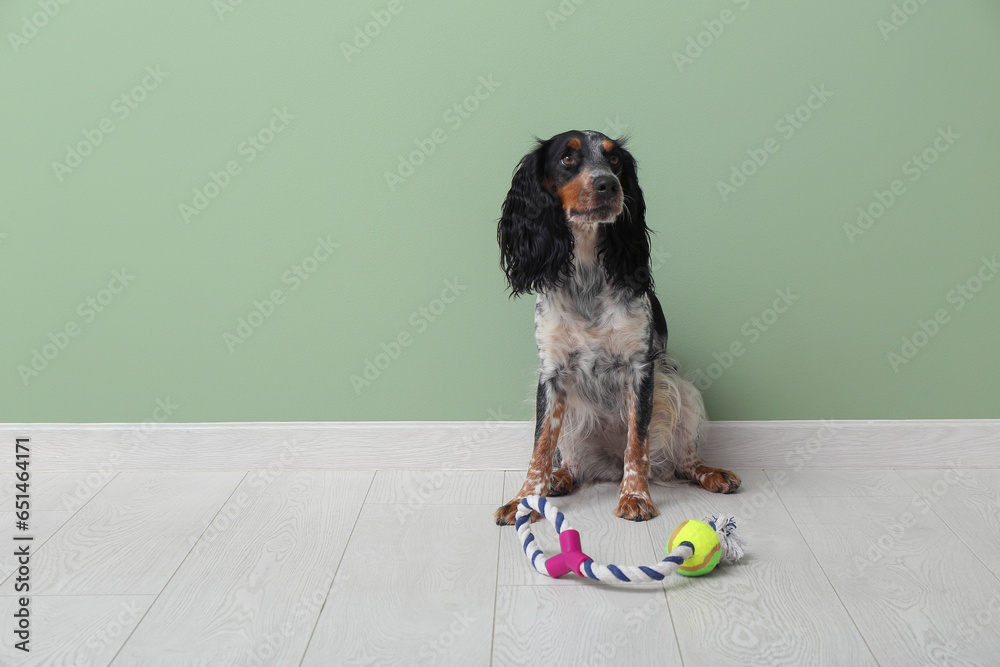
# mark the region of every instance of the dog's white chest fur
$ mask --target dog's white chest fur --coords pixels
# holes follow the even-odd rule
[[[555,375],[565,385],[572,411],[589,413],[587,421],[604,419],[623,414],[626,389],[637,382],[641,372],[649,361],[650,321],[648,302],[645,297],[628,297],[608,285],[603,270],[597,262],[576,264],[572,277],[562,287],[537,295],[535,317],[536,339],[543,375]]]

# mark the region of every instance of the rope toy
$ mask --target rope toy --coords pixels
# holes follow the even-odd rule
[[[672,533],[668,542],[668,554],[665,559],[653,566],[622,566],[597,564],[582,551],[579,533],[571,527],[567,517],[543,496],[533,495],[520,499],[516,516],[515,527],[525,553],[535,570],[544,575],[557,578],[570,572],[593,580],[634,583],[646,583],[660,581],[673,572],[687,576],[699,576],[709,573],[719,562],[736,563],[744,554],[744,544],[737,534],[735,521],[732,517],[714,516],[701,521],[685,520]],[[547,557],[538,546],[531,530],[530,514],[536,510],[553,525],[559,537],[561,553]]]

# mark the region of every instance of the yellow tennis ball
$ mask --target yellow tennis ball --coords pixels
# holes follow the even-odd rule
[[[692,557],[684,561],[677,570],[678,574],[686,576],[700,576],[711,572],[719,562],[721,558],[720,542],[717,533],[709,524],[695,520],[686,520],[677,526],[669,538],[667,548],[668,555],[678,544],[686,541],[694,545],[694,553]]]

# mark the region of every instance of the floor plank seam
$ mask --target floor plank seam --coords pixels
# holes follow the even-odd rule
[[[661,591],[664,598],[675,642],[680,660],[681,667],[685,667],[686,663],[683,653],[682,646],[673,614],[669,592],[670,587],[667,583],[669,579],[665,579],[661,583]],[[657,550],[657,545],[653,537],[652,531],[646,521],[646,531],[650,546],[655,554]]]
[[[810,555],[823,573],[826,580],[845,613],[850,620],[858,635],[875,664],[881,666],[875,653],[869,644],[857,621],[851,613],[844,601],[839,591],[834,584],[822,562],[817,556],[812,545],[801,530],[793,515],[789,510],[784,498],[778,488],[768,480],[771,484],[779,501],[809,551]]]
[[[354,534],[356,528],[361,515],[368,502],[368,497],[379,470],[372,470],[369,484],[361,503],[358,508],[351,530],[345,543],[340,557],[334,570],[330,585],[323,603],[318,611],[307,641],[303,649],[302,654],[298,663],[298,667],[301,667],[307,655],[317,627],[326,605],[329,600],[329,596],[334,586],[339,570],[350,547]]]
[[[218,510],[206,524],[198,538],[193,544],[155,596],[135,625],[122,642],[120,646],[108,663],[109,667],[115,662],[143,621],[159,600],[163,592],[194,550],[204,535],[223,509],[243,483],[249,473],[244,470],[244,476],[234,486],[231,492],[219,506]]]
[[[76,512],[73,512],[44,540],[36,546],[33,552],[33,555],[41,551],[42,548],[59,533],[66,524],[75,516]],[[16,568],[9,576],[0,581],[0,591],[6,585],[9,579],[17,573]],[[77,511],[83,507],[81,506]]]
[[[280,663],[300,667],[355,661],[412,664],[420,650],[438,664],[518,665],[543,654],[578,664],[642,664],[676,658],[676,664],[738,664],[809,661],[884,666],[953,660],[967,664],[990,664],[1000,637],[995,621],[1000,595],[999,469],[874,467],[803,469],[746,468],[745,487],[738,496],[706,496],[698,486],[679,483],[653,489],[653,498],[665,513],[657,522],[625,523],[609,512],[614,484],[589,484],[563,502],[600,561],[643,563],[662,556],[672,517],[704,516],[704,504],[722,504],[711,511],[752,519],[749,569],[706,584],[739,606],[730,612],[719,609],[681,577],[668,577],[652,586],[626,587],[567,576],[563,582],[534,574],[513,529],[494,526],[492,511],[516,492],[524,470],[455,470],[456,478],[388,469],[284,470],[283,487],[263,493],[253,483],[255,471],[233,462],[209,496],[187,490],[204,488],[199,473],[169,477],[175,471],[115,472],[93,491],[75,490],[76,476],[52,477],[37,497],[39,507],[62,509],[36,525],[38,548],[51,557],[38,562],[42,580],[64,583],[39,594],[38,625],[56,633],[38,645],[46,664],[64,664],[72,653],[94,665],[187,664],[248,650],[259,661],[263,634],[239,634],[241,628],[272,630],[296,613],[293,646],[284,646]],[[306,568],[280,561],[257,564],[258,555],[272,554],[270,529],[234,530],[221,525],[235,515],[243,527],[264,525],[242,509],[245,491],[269,519],[287,515],[274,504],[306,478],[322,482],[321,508],[295,524],[295,535],[320,525],[309,541],[275,539],[274,547],[309,560]],[[431,572],[445,548],[457,545],[445,573],[473,562],[469,576],[429,577],[409,588],[397,584],[412,581],[402,563],[378,560],[393,577],[376,585],[355,577],[383,554],[387,536],[401,525],[407,530],[401,542],[415,547],[417,570]],[[212,591],[256,604],[245,619],[225,606],[203,605],[201,586],[209,561],[213,572],[230,572]],[[211,633],[173,611],[176,606],[203,614]],[[284,605],[272,614],[246,596],[259,593]],[[542,521],[537,536],[555,550],[552,527]],[[254,569],[228,567],[235,555],[255,563]],[[120,524],[123,550],[111,550],[106,536],[117,536]],[[495,563],[492,609],[489,602],[488,565]],[[137,580],[114,580],[123,562]],[[291,607],[300,590],[310,594],[308,606]],[[710,650],[713,637],[732,639],[724,650]],[[148,554],[153,566],[136,567],[136,553]],[[13,664],[10,651],[0,647],[0,664]],[[84,649],[83,632],[100,640]],[[504,584],[504,616],[499,605],[500,583]],[[657,585],[667,610],[655,604]],[[88,549],[109,555],[84,559]]]
[[[496,628],[497,622],[497,608],[499,593],[500,563],[501,558],[503,534],[502,527],[496,526],[500,533],[497,543],[497,555],[495,575],[494,594],[494,602],[491,632],[490,655],[490,667],[493,667]],[[505,493],[505,484],[507,471],[503,470],[501,476],[501,494]],[[502,494],[498,506],[506,502]]]
[[[79,507],[70,513],[66,520],[59,525],[50,535],[35,548],[34,553],[40,552],[42,548],[60,532],[70,520],[100,494],[121,472],[116,472],[105,484]],[[15,570],[7,577],[0,581],[0,588],[7,584],[8,580],[17,573]]]
[[[940,513],[935,508],[934,503],[930,502],[920,496],[920,491],[914,487],[906,477],[900,476],[907,485],[913,490],[915,497],[923,500],[930,510],[962,545],[968,550],[975,559],[979,561],[988,572],[1000,583],[1000,573],[994,571],[966,541]]]

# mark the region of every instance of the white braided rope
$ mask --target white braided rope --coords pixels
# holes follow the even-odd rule
[[[581,576],[596,580],[623,583],[646,583],[657,582],[676,571],[683,562],[693,556],[694,550],[685,542],[673,549],[664,560],[652,566],[624,566],[598,564],[588,558],[580,563],[577,570],[568,568]],[[535,570],[546,576],[553,576],[546,565],[550,559],[540,548],[531,530],[530,512],[536,511],[549,521],[561,537],[564,531],[574,531],[564,513],[544,497],[534,495],[523,498],[518,504],[515,523],[517,534],[525,553]],[[720,538],[720,547],[723,553],[722,558],[725,562],[735,562],[743,555],[742,542],[735,532],[735,521],[730,517],[719,516],[706,519],[706,523],[710,523],[715,527]]]

